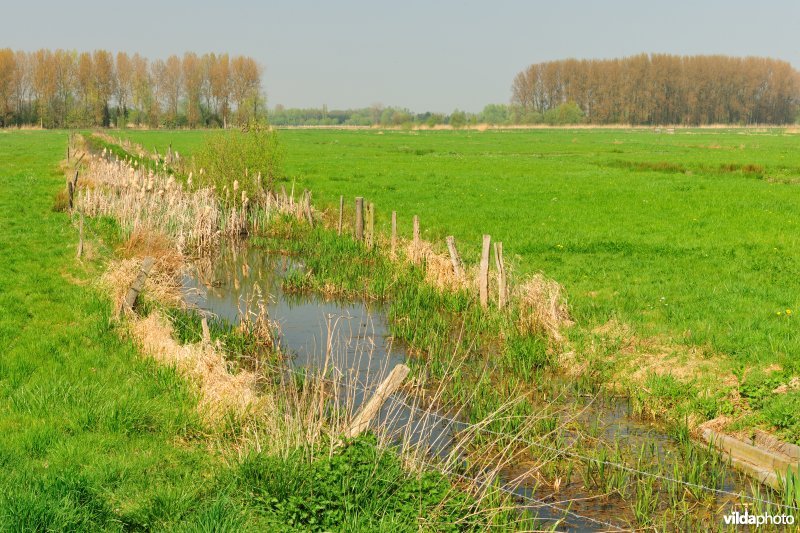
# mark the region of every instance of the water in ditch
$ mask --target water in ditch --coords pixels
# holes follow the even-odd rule
[[[348,395],[348,405],[356,410],[394,366],[407,360],[404,347],[393,341],[384,306],[374,303],[329,300],[313,294],[296,295],[283,293],[280,280],[291,270],[304,270],[302,260],[269,254],[255,247],[233,245],[224,249],[212,260],[206,259],[195,264],[185,277],[186,300],[190,304],[235,324],[255,295],[261,294],[267,305],[270,319],[277,323],[282,351],[288,355],[287,364],[291,370],[319,370],[326,363],[342,385],[342,395]],[[544,494],[531,486],[514,486],[509,488],[519,497],[520,507],[530,507],[545,525],[561,520],[557,528],[563,531],[593,531],[606,528],[603,523],[620,524],[619,502],[606,498],[597,498],[583,490],[579,483],[572,483],[556,494]],[[659,456],[670,456],[676,446],[669,436],[654,427],[630,418],[626,402],[605,400],[577,406],[580,412],[575,419],[584,425],[597,424],[599,438],[615,441],[635,450],[645,444],[656,447]],[[381,426],[413,443],[420,443],[432,453],[448,454],[455,432],[463,430],[464,424],[438,415],[420,417],[418,412],[404,403],[402,393],[398,393],[384,405],[379,415]],[[732,472],[726,478],[724,489],[733,492],[740,490],[739,476]],[[554,507],[540,504],[567,500],[576,500]],[[326,349],[330,338],[331,350]]]

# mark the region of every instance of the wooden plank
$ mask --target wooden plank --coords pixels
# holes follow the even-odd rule
[[[146,280],[153,266],[154,262],[154,258],[149,256],[144,258],[138,274],[131,286],[122,303],[122,310],[129,312],[132,312],[138,296],[143,289]]]
[[[392,211],[391,222],[391,256],[392,258],[396,257],[397,237],[397,216],[396,211]]]
[[[364,215],[363,211],[364,207],[364,201],[363,197],[356,197],[355,201],[356,205],[355,222],[355,238],[359,241],[363,241],[364,235]]]
[[[464,276],[463,264],[456,248],[455,241],[453,236],[447,236],[446,241],[450,257],[454,275],[459,278]]]
[[[490,235],[483,235],[483,241],[482,252],[480,261],[479,280],[479,293],[481,306],[485,308],[488,307],[488,283],[489,261],[491,239]]]
[[[368,429],[370,421],[377,415],[386,400],[402,383],[411,370],[405,364],[398,364],[392,370],[382,383],[378,387],[374,394],[370,399],[359,411],[350,424],[345,432],[345,438],[353,438],[359,435],[363,432]]]
[[[728,455],[735,466],[760,482],[767,484],[777,489],[780,485],[781,477],[785,476],[790,467],[799,472],[800,467],[795,460],[783,454],[752,445],[730,436],[706,428],[701,433],[702,438],[720,451]]]

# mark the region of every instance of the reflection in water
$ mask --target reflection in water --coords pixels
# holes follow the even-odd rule
[[[355,412],[394,366],[405,361],[406,355],[402,347],[393,342],[385,310],[381,305],[342,301],[326,301],[314,295],[293,295],[282,292],[281,281],[290,271],[304,269],[303,263],[283,256],[273,256],[253,247],[232,247],[223,250],[217,258],[199,260],[185,278],[185,298],[189,304],[236,324],[256,298],[266,301],[270,319],[279,325],[278,338],[292,370],[319,370],[326,366],[342,385],[338,393],[340,400]],[[452,451],[455,433],[463,430],[466,425],[431,412],[415,409],[414,403],[399,392],[384,404],[379,416],[380,425],[391,435],[443,457]],[[626,403],[617,401],[592,403],[573,397],[577,420],[584,426],[599,424],[601,438],[617,442],[631,450],[635,450],[645,444],[654,446],[658,456],[668,462],[678,459],[672,439],[650,426],[630,419]],[[599,523],[541,505],[534,505],[534,512],[544,521],[565,520],[557,527],[567,531],[596,531]],[[618,518],[608,500],[588,498],[568,506],[571,510],[613,522]],[[515,485],[510,489],[530,506],[531,501],[538,501],[532,488]],[[573,488],[570,496],[577,498],[589,495],[579,488]],[[732,476],[728,476],[725,490],[736,490]],[[567,432],[566,437],[578,440],[578,435]]]

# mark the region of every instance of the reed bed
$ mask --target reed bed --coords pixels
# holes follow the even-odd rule
[[[80,178],[76,195],[76,208],[87,216],[106,216],[116,218],[125,236],[141,232],[161,232],[176,243],[177,250],[182,254],[199,255],[211,253],[224,238],[237,238],[261,230],[275,214],[288,214],[298,219],[313,218],[314,212],[308,195],[301,201],[295,201],[294,196],[280,195],[266,192],[256,201],[252,201],[244,191],[240,191],[236,179],[221,191],[206,187],[195,187],[190,173],[184,183],[169,173],[145,168],[136,161],[114,159],[104,150],[102,154],[90,157]]]

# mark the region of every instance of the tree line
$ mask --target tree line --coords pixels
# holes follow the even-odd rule
[[[274,126],[369,126],[411,128],[424,126],[430,128],[443,125],[448,125],[454,128],[484,124],[500,126],[506,125],[529,124],[567,125],[582,123],[584,118],[582,111],[573,104],[565,104],[542,114],[524,113],[520,106],[503,104],[488,104],[479,112],[468,112],[457,109],[449,113],[428,112],[416,113],[405,108],[387,107],[377,104],[367,108],[345,109],[329,109],[325,106],[318,108],[287,108],[278,104],[268,113],[269,123]]]
[[[261,84],[262,67],[251,57],[210,54],[198,55],[192,52],[152,61],[138,54],[112,53],[105,50],[90,52],[42,49],[34,52],[17,51],[0,48],[0,127],[32,125],[47,127],[73,127],[143,125],[151,127],[211,127],[245,123],[266,112]]]
[[[542,122],[544,115],[560,109],[563,113],[581,113],[584,122],[599,124],[619,123],[632,124],[783,124],[797,121],[800,102],[800,74],[787,62],[770,58],[755,57],[703,56],[682,56],[663,54],[641,54],[631,57],[602,60],[584,60],[570,59],[533,64],[516,75],[512,85],[512,107],[520,108],[522,122]]]

